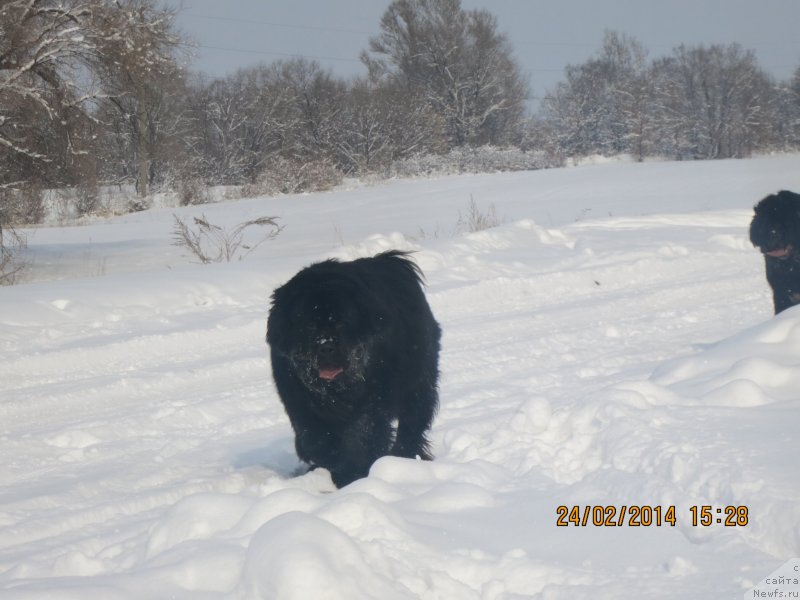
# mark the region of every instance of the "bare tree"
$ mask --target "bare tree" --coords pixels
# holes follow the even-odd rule
[[[247,108],[252,100],[244,85],[230,77],[208,81],[204,76],[197,76],[192,78],[188,85],[188,103],[194,130],[191,152],[196,158],[196,162],[209,180],[223,184],[237,184],[242,182],[245,167],[244,130],[247,126]]]
[[[387,169],[392,162],[417,154],[439,153],[445,149],[445,122],[421,97],[415,96],[413,91],[408,91],[391,84],[375,86],[366,81],[353,81],[337,118],[335,142],[337,161],[345,172],[365,174]]]
[[[78,83],[85,75],[84,64],[92,45],[82,36],[85,24],[91,15],[92,1],[8,0],[0,4],[0,159],[5,164],[0,173],[0,186],[16,188],[35,178],[61,183],[67,178],[65,168],[73,158],[84,151],[81,132],[87,118],[86,107],[92,92]]]
[[[131,151],[135,157],[137,190],[140,196],[146,196],[154,175],[153,170],[158,151],[169,137],[168,128],[177,122],[172,98],[180,92],[182,74],[177,64],[175,56],[180,40],[173,32],[174,11],[159,8],[155,0],[116,0],[112,2],[97,2],[93,8],[91,26],[89,33],[94,52],[91,67],[99,77],[103,92],[102,98],[116,110],[122,128],[126,129]]]
[[[771,120],[776,146],[782,149],[795,149],[800,147],[800,67],[798,67],[790,80],[781,83],[775,86],[773,101],[775,118]]]
[[[15,283],[24,266],[25,237],[14,229],[14,224],[36,222],[41,219],[44,209],[40,188],[43,183],[57,185],[76,183],[76,169],[85,166],[91,121],[87,105],[92,93],[78,83],[85,78],[85,60],[91,47],[80,33],[91,13],[91,2],[39,0],[6,0],[0,4],[0,166],[0,284]]]
[[[745,157],[769,138],[770,118],[769,109],[773,83],[758,65],[753,51],[744,51],[737,43],[726,46],[717,45],[689,47],[679,46],[670,57],[657,62],[655,67],[658,84],[657,102],[661,110],[659,128],[670,132],[675,154],[680,157],[703,158]]]
[[[342,108],[346,92],[346,86],[343,81],[336,79],[329,71],[323,70],[317,62],[303,59],[276,62],[277,86],[290,92],[293,121],[297,128],[292,132],[291,144],[285,144],[282,153],[291,157],[303,156],[312,159],[330,158],[334,153],[337,115]]]
[[[571,155],[586,155],[594,153],[610,155],[629,152],[641,160],[647,152],[649,141],[652,137],[652,113],[651,108],[653,93],[646,60],[647,52],[636,39],[613,31],[606,31],[603,46],[597,56],[580,65],[570,65],[565,69],[566,80],[558,84],[553,92],[548,93],[543,103],[544,112],[555,127],[562,152]]]
[[[192,111],[198,130],[198,145],[195,149],[217,181],[225,183],[254,183],[264,175],[264,170],[295,163],[333,162],[336,148],[336,129],[346,93],[346,85],[324,70],[315,62],[297,59],[241,70],[232,76],[210,82],[195,82],[192,86]]]
[[[767,127],[761,129],[757,149],[761,150],[796,151],[800,146],[800,68],[798,68],[789,80],[774,82],[770,89],[765,91],[765,98],[763,103],[765,115],[767,115]]]
[[[756,149],[774,147],[776,140],[791,138],[786,118],[778,115],[789,115],[790,89],[780,90],[758,65],[753,52],[743,50],[738,44],[676,48],[671,55],[648,63],[644,49],[632,38],[608,31],[601,52],[586,63],[566,68],[566,78],[543,101],[543,113],[548,130],[554,135],[561,152],[571,156],[595,153],[609,154],[630,153],[640,160],[647,155],[673,156],[677,158],[708,159],[747,156]]]
[[[171,31],[172,12],[158,9],[153,0],[8,0],[0,4],[0,155],[5,167],[0,173],[0,186],[17,187],[31,183],[54,185],[84,185],[97,179],[97,170],[103,162],[94,156],[106,154],[98,147],[97,139],[109,139],[105,132],[126,133],[121,139],[131,141],[127,149],[136,153],[140,193],[146,193],[156,148],[165,149],[165,124],[175,124],[175,102],[169,102],[170,83],[181,80],[172,55],[179,40]],[[98,121],[111,113],[103,109],[109,105],[114,106],[119,117],[116,123]],[[118,126],[121,120],[127,127]]]
[[[26,247],[26,240],[24,236],[8,225],[4,227],[2,223],[6,220],[0,217],[0,286],[14,284],[21,273],[27,265],[23,259],[22,255]]]
[[[273,75],[266,65],[239,71],[231,76],[209,82],[200,80],[192,83],[188,100],[197,136],[192,151],[198,158],[205,176],[216,183],[227,184],[240,184],[253,182],[262,170],[266,160],[280,149],[286,137],[286,129],[290,126],[283,117],[288,111],[289,93],[273,84]]]
[[[518,126],[522,115],[527,86],[512,56],[511,47],[506,37],[498,32],[496,18],[486,11],[464,11],[459,0],[393,0],[381,19],[381,33],[370,40],[369,51],[362,53],[362,61],[368,66],[371,78],[377,82],[390,81],[415,93],[409,98],[423,97],[435,111],[445,119],[450,145],[506,143]]]

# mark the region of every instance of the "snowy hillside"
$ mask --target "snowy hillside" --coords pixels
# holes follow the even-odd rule
[[[28,233],[37,282],[0,290],[0,599],[292,599],[737,598],[800,551],[800,308],[773,317],[761,258],[746,239],[754,202],[779,189],[800,190],[800,155],[738,161],[597,165],[547,171],[403,181],[312,195],[265,198],[176,210],[183,219],[203,213],[212,222],[229,226],[257,216],[278,216],[286,230],[240,262],[200,266],[171,243],[172,210],[157,210],[77,227],[45,227]],[[428,463],[384,457],[367,477],[337,492],[323,470],[297,476],[291,429],[271,383],[264,336],[269,293],[305,264],[330,256],[348,259],[390,248],[412,249],[428,278],[428,299],[443,328],[441,408],[431,433],[437,461]],[[481,211],[493,205],[503,225],[471,234],[456,229],[472,198]],[[710,526],[693,525],[691,507],[712,506]],[[588,507],[606,507],[607,524],[596,527]],[[649,507],[638,516],[650,526],[632,526],[633,507]]]

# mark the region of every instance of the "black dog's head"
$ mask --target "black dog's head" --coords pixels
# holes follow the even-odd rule
[[[285,358],[305,387],[322,395],[349,388],[364,381],[366,370],[371,358],[375,341],[383,325],[380,313],[375,311],[375,302],[356,281],[332,268],[340,264],[333,261],[326,261],[305,269],[273,293],[268,323],[267,340],[273,353]]]
[[[800,195],[789,191],[780,191],[779,193],[770,195],[761,200],[754,208],[755,214],[750,226],[750,241],[767,257],[781,260],[785,260],[792,256],[794,252],[800,251]]]

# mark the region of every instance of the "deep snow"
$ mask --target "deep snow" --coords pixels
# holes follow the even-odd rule
[[[800,445],[800,308],[773,317],[761,258],[746,239],[753,203],[770,192],[800,188],[800,155],[699,163],[608,164],[535,172],[398,181],[319,194],[255,199],[172,211],[164,209],[73,227],[49,227],[28,231],[37,282],[0,290],[0,594],[3,599],[440,598],[444,599],[583,598],[737,598],[800,551],[800,478],[796,462]],[[336,492],[323,470],[297,477],[291,431],[271,382],[263,337],[270,290],[310,262],[332,256],[347,259],[390,248],[411,249],[427,275],[430,304],[444,329],[440,410],[432,431],[436,462],[381,458],[368,477]],[[256,216],[278,216],[287,229],[241,262],[201,266],[171,244],[172,212],[230,226]],[[676,526],[555,526],[560,506],[675,506]],[[748,507],[747,525],[692,526],[690,506]],[[459,213],[465,216],[471,198],[483,211],[493,204],[504,225],[476,233],[455,231]]]

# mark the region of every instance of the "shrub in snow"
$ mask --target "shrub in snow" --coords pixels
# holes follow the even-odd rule
[[[20,189],[10,189],[0,190],[0,223],[21,225],[41,223],[45,214],[45,204],[42,191],[37,185],[27,185]]]
[[[139,212],[147,210],[151,207],[152,199],[149,197],[136,197],[128,200],[128,212]]]
[[[264,195],[287,194],[329,190],[341,183],[344,176],[328,158],[307,159],[277,156],[270,160],[255,183],[244,187],[242,192],[245,197]]]
[[[211,196],[208,187],[200,178],[192,177],[178,179],[175,183],[175,188],[180,206],[185,206],[203,204],[211,202]]]
[[[483,146],[479,147],[458,147],[445,154],[422,154],[396,161],[391,165],[389,175],[397,177],[406,177],[471,173],[484,173],[508,171],[535,170],[560,166],[555,158],[542,152],[525,151],[515,147],[502,148],[493,146]]]
[[[174,245],[186,248],[203,263],[231,261],[235,258],[239,261],[266,241],[273,239],[282,231],[283,227],[278,225],[275,217],[263,217],[247,221],[239,224],[231,230],[211,223],[206,219],[205,215],[193,219],[194,223],[193,228],[177,216],[173,215],[175,222],[173,231]],[[245,243],[245,231],[253,227],[268,227],[268,232],[251,243]]]
[[[152,197],[145,200],[136,197],[134,189],[123,186],[101,186],[92,182],[80,184],[76,186],[45,190],[43,194],[44,200],[44,217],[42,222],[48,224],[68,224],[85,217],[98,217],[102,218],[129,213],[134,209],[143,210],[151,207]]]
[[[76,210],[79,216],[92,215],[102,211],[103,206],[98,186],[90,182],[78,186],[75,191],[75,204]]]
[[[456,233],[472,233],[496,227],[502,224],[502,220],[497,215],[494,203],[491,203],[486,211],[481,211],[477,204],[471,195],[469,207],[465,216],[459,210],[459,216],[456,225]]]
[[[26,238],[9,226],[3,227],[2,222],[0,218],[0,285],[12,285],[17,282],[19,276],[27,265],[22,256],[27,246]]]

